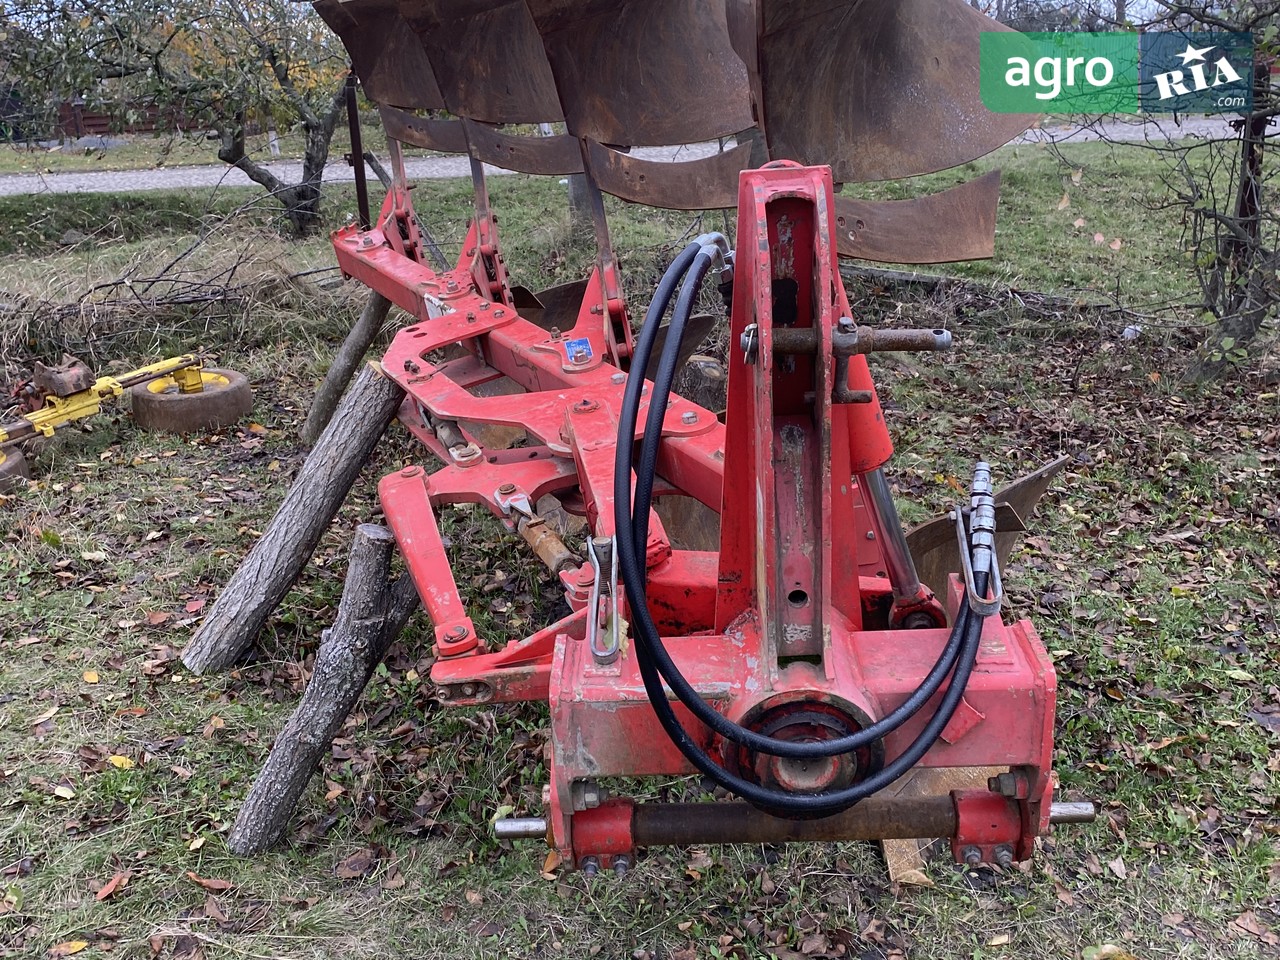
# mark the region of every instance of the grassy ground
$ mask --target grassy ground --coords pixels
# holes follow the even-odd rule
[[[1280,948],[1280,864],[1277,859],[1280,698],[1276,612],[1280,607],[1280,399],[1251,362],[1230,382],[1182,394],[1172,385],[1196,334],[1175,304],[1193,296],[1168,242],[1178,231],[1144,158],[1084,147],[1061,163],[1039,150],[1008,155],[997,259],[969,274],[1101,302],[1114,293],[1143,314],[1140,338],[1121,338],[1133,315],[993,301],[952,291],[902,305],[877,289],[854,290],[862,314],[904,311],[957,333],[954,355],[876,365],[898,452],[893,469],[904,511],[916,520],[950,504],[953,480],[983,455],[1006,477],[1064,452],[1073,457],[1007,576],[1014,614],[1033,618],[1061,671],[1056,764],[1066,796],[1103,801],[1100,823],[1057,831],[1022,870],[958,870],[942,859],[929,866],[929,888],[888,885],[874,847],[849,844],[783,849],[743,847],[658,851],[622,880],[543,872],[537,843],[507,849],[489,839],[488,820],[502,804],[536,812],[544,776],[545,710],[535,706],[456,713],[439,709],[427,688],[429,626],[419,617],[392,652],[302,803],[288,844],[252,862],[229,857],[222,836],[303,685],[308,662],[339,598],[350,526],[376,516],[375,480],[420,455],[399,433],[381,448],[248,664],[224,676],[193,677],[175,655],[271,514],[303,456],[293,438],[327,355],[359,301],[308,272],[327,262],[323,241],[285,245],[257,224],[213,232],[188,258],[213,273],[233,259],[272,296],[204,322],[120,321],[108,345],[123,363],[181,346],[199,347],[251,375],[258,395],[252,422],[189,440],[142,434],[117,410],[47,446],[35,463],[37,481],[1,504],[0,611],[0,954],[141,957],[587,956],[616,957],[1210,958],[1275,956]],[[454,510],[444,520],[459,579],[489,631],[528,632],[555,600],[530,558],[476,511]],[[6,290],[64,303],[126,266],[146,276],[192,242],[188,226],[145,240],[129,236],[4,261]],[[570,237],[557,185],[503,177],[492,184],[513,269],[531,286],[578,274],[590,252]],[[638,297],[691,224],[689,215],[635,210],[616,226],[624,270]],[[98,337],[92,320],[60,332],[10,315],[9,364],[58,340]],[[456,224],[465,210],[465,186],[436,183],[415,197],[428,224]],[[340,223],[351,201],[340,193],[330,215]],[[442,243],[459,241],[459,229],[439,226]]]
[[[74,140],[52,147],[41,147],[31,143],[0,143],[0,174],[114,171],[195,165],[218,164],[218,141],[204,136],[171,132],[150,134],[112,135],[112,139],[125,142],[108,148],[93,146],[76,147]],[[299,131],[284,130],[278,136],[279,157],[271,153],[266,133],[246,137],[246,152],[253,159],[263,163],[278,159],[302,159],[305,147],[304,137]],[[374,112],[366,105],[362,114],[362,139],[375,149],[381,150],[386,140]],[[332,156],[340,157],[351,148],[345,113],[335,132],[331,147]]]

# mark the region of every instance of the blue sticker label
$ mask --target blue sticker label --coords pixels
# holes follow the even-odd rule
[[[589,339],[585,338],[565,340],[565,347],[567,359],[571,362],[583,363],[589,361],[593,355],[592,347]],[[586,358],[582,358],[584,354]]]

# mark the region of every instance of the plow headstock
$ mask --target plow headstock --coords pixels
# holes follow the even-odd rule
[[[379,496],[435,631],[434,681],[441,701],[455,706],[543,698],[551,705],[552,754],[546,816],[504,824],[503,836],[545,834],[571,865],[625,867],[637,847],[668,842],[949,836],[960,861],[1007,863],[1030,855],[1034,838],[1054,820],[1051,769],[1055,680],[1051,661],[1029,622],[1001,623],[996,503],[986,465],[976,470],[971,500],[951,518],[962,565],[936,593],[917,571],[882,470],[893,449],[865,356],[880,350],[946,350],[947,331],[881,331],[857,324],[839,276],[837,255],[925,263],[991,254],[999,176],[992,174],[928,197],[885,203],[841,196],[840,184],[915,176],[968,162],[1022,131],[1031,118],[988,115],[978,99],[978,33],[999,27],[958,0],[400,0],[319,0],[315,6],[342,38],[392,140],[393,185],[374,229],[343,228],[333,236],[341,268],[415,316],[395,337],[381,365],[407,394],[399,419],[446,466],[430,474],[414,465],[382,479]],[[479,636],[457,589],[434,515],[437,506],[479,502],[527,541],[564,587],[568,615],[531,636],[505,641]],[[484,163],[539,175],[585,174],[599,256],[591,278],[535,296],[509,285],[485,186]],[[602,194],[673,209],[738,208],[736,245],[717,233],[700,236],[667,271],[634,341],[605,222]],[[470,155],[476,215],[454,270],[436,272],[422,262],[399,143]],[[674,372],[688,354],[697,291],[713,275],[730,307],[727,411],[721,416],[671,392]],[[600,778],[701,772],[753,805],[694,811],[662,810],[606,797]],[[918,767],[1002,770],[990,787],[887,803],[878,792]],[[680,494],[719,516],[718,551],[678,550],[650,504]],[[575,558],[535,512],[547,493],[587,519],[586,561]],[[734,137],[737,145],[676,163],[643,155],[642,149]],[[485,446],[487,428],[520,436],[512,447]]]

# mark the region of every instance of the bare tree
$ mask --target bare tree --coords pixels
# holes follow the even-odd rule
[[[51,115],[63,101],[76,100],[113,115],[123,127],[145,110],[173,129],[208,131],[220,141],[219,158],[241,170],[278,199],[291,226],[302,234],[318,226],[321,180],[333,133],[343,111],[346,55],[309,5],[275,0],[0,0],[0,61],[29,106]],[[304,136],[303,173],[298,183],[286,183],[245,150],[248,126],[273,120],[300,130]]]

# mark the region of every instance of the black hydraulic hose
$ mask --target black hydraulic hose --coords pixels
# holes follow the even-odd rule
[[[672,709],[654,665],[644,656],[638,660],[647,694],[662,726],[672,741],[694,767],[728,790],[763,808],[812,817],[834,814],[855,804],[881,790],[909,771],[934,744],[958,707],[978,652],[984,618],[973,614],[966,602],[957,625],[963,629],[964,640],[956,672],[936,712],[908,748],[890,763],[868,778],[842,790],[813,794],[797,794],[773,790],[736,776],[715,762],[689,736]]]
[[[730,720],[708,705],[686,680],[666,650],[647,606],[645,547],[647,540],[649,507],[663,420],[679,354],[681,338],[699,285],[715,259],[713,253],[705,249],[697,255],[687,273],[672,319],[661,362],[655,377],[636,482],[635,503],[628,518],[626,506],[630,500],[631,446],[625,439],[633,437],[640,391],[626,393],[621,413],[615,467],[615,523],[619,546],[620,570],[631,604],[637,644],[655,663],[658,672],[695,716],[721,736],[756,752],[796,759],[835,756],[857,750],[891,733],[917,713],[938,690],[960,654],[963,633],[958,622],[942,652],[920,685],[899,705],[875,723],[846,736],[828,740],[800,742],[777,739],[752,731]],[[647,367],[653,337],[637,346],[634,364],[639,370]],[[648,329],[652,316],[645,321]]]
[[[636,472],[634,504],[631,509],[631,527],[636,551],[643,557],[648,541],[649,509],[664,421],[673,382],[676,373],[686,325],[691,315],[699,287],[715,260],[715,248],[704,246],[699,250],[686,274],[670,320],[662,356],[653,381],[639,466]],[[625,476],[630,476],[630,463]]]

